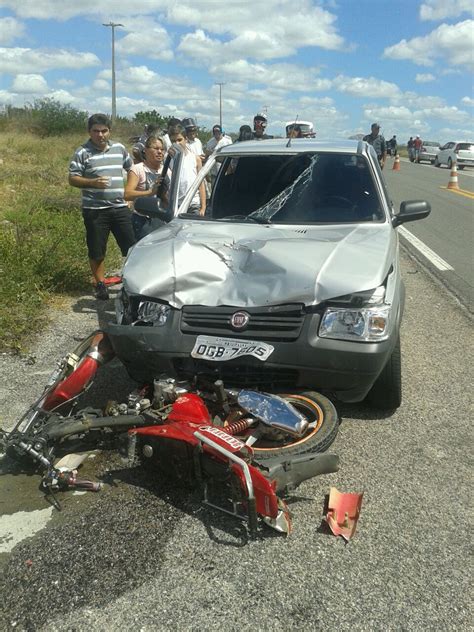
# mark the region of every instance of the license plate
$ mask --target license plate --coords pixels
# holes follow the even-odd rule
[[[266,361],[274,350],[272,345],[261,342],[246,340],[238,340],[220,337],[206,336],[198,336],[191,354],[192,358],[203,359],[213,361],[225,361],[244,356],[252,356],[262,361]]]

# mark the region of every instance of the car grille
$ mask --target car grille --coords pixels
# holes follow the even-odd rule
[[[191,379],[198,374],[213,380],[222,379],[225,385],[240,388],[249,388],[265,390],[275,390],[294,387],[297,382],[299,374],[297,370],[287,369],[272,369],[249,365],[240,365],[234,362],[216,363],[210,363],[189,358],[184,359],[180,358],[173,361],[175,372],[183,379]]]
[[[304,320],[303,306],[299,304],[289,304],[276,306],[253,308],[242,308],[223,306],[209,308],[202,306],[183,306],[181,321],[181,331],[186,334],[229,335],[234,338],[255,338],[262,341],[267,340],[294,341],[299,337]],[[234,329],[231,324],[231,316],[238,311],[243,311],[248,313],[250,317],[249,321],[245,328],[241,330]]]

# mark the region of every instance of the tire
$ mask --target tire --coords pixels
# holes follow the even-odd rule
[[[452,159],[450,158],[448,158],[447,165],[448,169],[450,169],[451,171],[452,165]]]
[[[339,426],[339,418],[336,410],[331,401],[319,393],[309,391],[297,394],[284,394],[280,396],[295,407],[298,411],[306,416],[310,423],[310,429],[303,438],[297,438],[287,435],[278,447],[271,447],[271,441],[258,441],[252,447],[256,460],[260,461],[277,456],[295,456],[301,454],[323,452],[333,443],[337,435]]]
[[[434,161],[434,166],[440,168],[441,166],[441,165],[437,157],[436,157]]]
[[[402,399],[401,364],[401,352],[400,339],[398,338],[397,342],[387,363],[366,397],[366,401],[371,407],[382,410],[395,410],[401,405]]]
[[[432,160],[430,161],[431,165],[435,165],[436,163],[436,161],[434,160]]]
[[[464,170],[464,166],[458,166],[458,170]]]

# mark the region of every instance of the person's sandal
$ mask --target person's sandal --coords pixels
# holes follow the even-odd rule
[[[95,295],[96,299],[101,300],[107,300],[109,299],[109,295],[108,290],[104,282],[98,282],[96,285],[95,291]]]

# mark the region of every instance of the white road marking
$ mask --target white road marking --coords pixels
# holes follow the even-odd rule
[[[438,269],[441,271],[446,271],[453,270],[455,269],[451,266],[425,244],[411,233],[405,227],[401,226],[398,230],[403,237],[409,242],[422,254]]]

